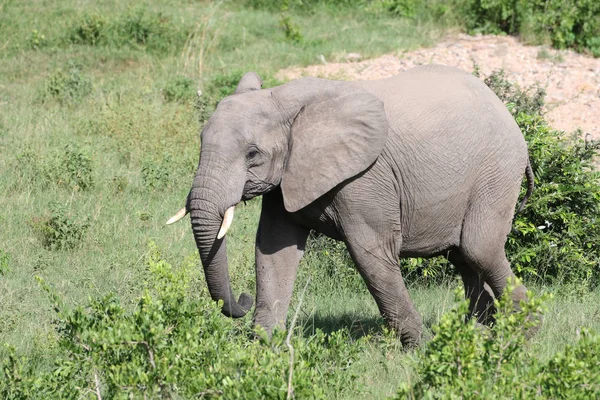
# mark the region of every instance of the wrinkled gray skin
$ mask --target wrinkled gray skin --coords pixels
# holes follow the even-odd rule
[[[525,170],[531,178],[526,144],[519,128],[501,101],[479,80],[464,71],[442,66],[422,66],[384,80],[347,82],[302,78],[274,88],[260,90],[261,80],[254,72],[243,76],[235,94],[222,100],[203,130],[200,162],[186,206],[190,212],[192,227],[212,299],[224,301],[223,314],[242,318],[252,306],[252,298],[245,293],[236,301],[230,284],[225,239],[216,239],[226,208],[263,194],[262,210],[256,240],[256,274],[257,288],[254,321],[270,333],[275,326],[284,327],[298,266],[311,228],[345,242],[383,317],[398,333],[404,345],[417,345],[422,335],[422,321],[410,299],[398,265],[399,257],[447,256],[461,274],[472,313],[481,321],[488,320],[494,296],[499,296],[513,275],[504,250]],[[525,286],[520,286],[512,293],[514,302],[525,299]]]

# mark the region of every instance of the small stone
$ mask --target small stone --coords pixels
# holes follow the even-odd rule
[[[357,53],[348,53],[346,56],[346,60],[350,62],[356,62],[360,61],[362,57],[361,54]]]

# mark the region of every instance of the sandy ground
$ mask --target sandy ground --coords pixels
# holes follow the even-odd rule
[[[522,45],[515,37],[499,36],[470,36],[462,34],[450,37],[433,47],[393,54],[387,54],[377,58],[361,61],[360,54],[350,53],[346,56],[348,63],[328,63],[322,58],[325,63],[304,68],[290,68],[278,72],[278,78],[288,80],[304,76],[312,76],[335,79],[360,80],[370,80],[388,77],[417,65],[433,63],[459,67],[467,71],[473,71],[475,62],[479,67],[483,78],[501,67],[510,79],[523,87],[527,87],[536,83],[546,87],[547,92],[546,105],[547,119],[554,128],[570,132],[578,128],[591,135],[595,139],[600,139],[600,60],[570,51],[557,51],[546,47]]]

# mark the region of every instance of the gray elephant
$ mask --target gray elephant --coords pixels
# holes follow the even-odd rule
[[[261,89],[262,81],[254,72],[243,76],[234,95],[224,98],[203,129],[200,161],[186,205],[168,223],[174,222],[190,212],[192,228],[212,299],[223,301],[222,313],[235,318],[244,316],[252,306],[252,298],[244,292],[236,302],[230,283],[224,235],[231,224],[235,204],[263,194],[261,215],[256,240],[256,303],[253,322],[271,332],[275,326],[284,327],[297,270],[310,229],[344,242],[386,322],[397,331],[404,346],[419,344],[422,332],[422,320],[409,298],[398,264],[399,257],[447,256],[461,275],[472,314],[482,321],[488,318],[494,296],[499,296],[513,275],[504,248],[525,171],[529,185],[522,207],[534,186],[526,143],[510,112],[486,85],[470,74],[447,66],[421,66],[384,80],[347,82],[305,77],[271,89]],[[518,286],[511,295],[516,303],[526,297],[526,287]]]

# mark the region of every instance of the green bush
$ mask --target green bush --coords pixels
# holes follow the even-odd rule
[[[304,39],[301,33],[300,28],[292,19],[290,15],[286,14],[282,14],[280,18],[279,24],[284,33],[286,39],[295,43],[299,43]]]
[[[556,48],[573,48],[579,51],[589,50],[596,57],[600,56],[600,2],[592,0],[468,0],[459,3],[463,13],[466,27],[470,32],[519,34],[524,33],[536,35],[540,41],[549,40]]]
[[[247,398],[285,398],[287,393],[290,356],[283,332],[276,332],[269,343],[247,339],[252,333],[247,326],[222,316],[219,306],[212,301],[206,290],[199,287],[201,277],[194,261],[175,269],[161,258],[156,249],[152,247],[147,263],[147,273],[143,291],[132,310],[122,305],[119,299],[111,295],[90,300],[87,306],[67,310],[60,297],[40,278],[40,283],[49,296],[57,313],[55,362],[49,370],[36,369],[32,363],[10,351],[8,358],[0,362],[0,397],[8,399],[21,398],[76,398],[91,394],[104,398]],[[353,342],[345,330],[327,336],[320,331],[309,338],[292,336],[291,343],[294,349],[292,388],[296,398],[325,398],[325,389],[338,390],[355,387],[356,378],[348,371],[362,347],[362,341]]]
[[[42,244],[45,248],[58,250],[75,248],[80,245],[89,227],[89,220],[76,220],[68,214],[67,207],[59,203],[54,203],[50,205],[51,211],[49,216],[33,218],[30,223],[32,229]]]
[[[141,170],[143,184],[147,189],[154,190],[166,188],[170,184],[171,170],[171,165],[172,165],[170,157],[166,156],[160,160],[148,159],[143,162]]]
[[[70,28],[70,32],[67,37],[67,42],[83,45],[94,46],[106,45],[115,47],[134,46],[161,52],[171,51],[173,46],[179,47],[184,43],[187,36],[186,28],[182,29],[167,16],[161,13],[148,12],[144,7],[132,9],[118,18],[110,19],[94,14],[86,14]]]
[[[593,0],[538,0],[532,13],[536,29],[544,36],[549,36],[554,47],[559,48],[574,48],[579,51],[588,50],[596,57],[600,57],[600,2]]]
[[[382,2],[384,7],[391,13],[400,17],[405,17],[407,18],[414,17],[418,9],[422,6],[423,0],[383,0]]]
[[[529,88],[523,89],[509,81],[506,77],[504,70],[499,70],[484,79],[485,84],[504,102],[508,104],[509,111],[515,116],[523,113],[531,115],[542,115],[546,94],[545,88],[536,84]]]
[[[527,301],[521,303],[521,310],[516,311],[508,293],[515,286],[510,284],[501,299],[496,301],[497,312],[495,325],[490,329],[478,326],[474,320],[464,323],[468,313],[468,305],[464,300],[455,311],[445,314],[433,329],[435,336],[419,353],[416,369],[418,381],[401,385],[396,399],[412,398],[446,399],[453,398],[476,399],[495,398],[501,399],[558,398],[597,398],[600,394],[600,336],[584,333],[582,339],[572,346],[568,346],[545,364],[525,345],[526,330],[535,324],[530,315],[540,313],[543,309],[541,300],[529,297]]]
[[[59,150],[55,150],[47,156],[41,156],[34,148],[27,147],[21,152],[16,155],[14,163],[19,178],[16,184],[22,187],[29,187],[32,185],[44,188],[52,185],[56,185],[64,187],[70,190],[82,190],[86,191],[90,189],[94,186],[94,165],[88,151],[74,145],[69,144]]]
[[[102,16],[95,14],[89,14],[83,16],[81,20],[76,23],[70,28],[70,32],[68,37],[70,42],[76,44],[81,44],[94,46],[100,43],[106,37],[107,31],[106,33],[107,20]]]
[[[35,29],[33,30],[32,30],[30,35],[28,39],[29,47],[35,50],[45,47],[48,45],[48,41],[45,35],[39,32],[39,31]]]
[[[157,44],[167,38],[172,28],[170,19],[160,13],[147,13],[145,9],[141,8],[126,15],[120,20],[115,28],[118,30],[121,37],[129,41],[139,45],[147,45],[153,41]]]
[[[82,99],[90,94],[92,90],[91,80],[82,72],[80,67],[73,63],[69,63],[66,69],[62,69],[58,70],[45,81],[41,93],[41,98],[44,100],[51,98],[63,103],[73,103]]]
[[[58,166],[57,177],[58,183],[63,184],[71,189],[80,190],[88,190],[94,185],[93,170],[93,163],[91,158],[87,152],[73,145],[66,145]]]
[[[182,101],[191,98],[195,92],[194,87],[194,81],[186,77],[178,76],[168,81],[163,91],[163,93],[165,100],[171,102]]]

